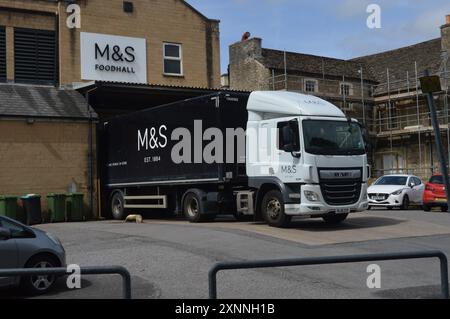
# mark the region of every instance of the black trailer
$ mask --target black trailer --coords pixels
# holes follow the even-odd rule
[[[207,220],[219,213],[234,212],[235,201],[232,199],[234,190],[247,187],[247,179],[245,168],[245,154],[240,154],[237,147],[240,142],[236,136],[233,141],[226,139],[228,133],[227,129],[240,129],[245,130],[248,117],[246,107],[249,95],[245,93],[216,93],[209,95],[160,106],[114,118],[99,124],[98,135],[98,163],[102,209],[103,215],[107,212],[116,219],[123,219],[127,212],[138,212],[143,209],[161,209],[170,214],[188,211],[187,217],[192,221]],[[203,158],[203,151],[217,137],[213,131],[218,129],[222,131],[223,144],[233,142],[233,154],[226,153],[227,147],[223,148],[223,154],[217,154],[215,149],[211,154],[223,157],[223,161],[208,163],[208,159]],[[190,135],[190,142],[185,138]]]

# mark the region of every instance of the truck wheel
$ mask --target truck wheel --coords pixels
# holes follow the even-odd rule
[[[284,203],[282,195],[279,191],[273,190],[266,193],[262,201],[262,214],[264,218],[269,225],[273,227],[280,227],[280,228],[288,226],[291,220],[291,216],[286,215],[284,211]]]
[[[325,222],[329,224],[338,224],[344,221],[348,216],[348,214],[335,214],[337,215],[332,215],[324,216],[322,217]]]
[[[120,191],[115,191],[111,198],[111,209],[112,217],[116,220],[122,220],[125,218],[124,199],[123,193]]]
[[[201,198],[201,193],[198,191],[190,191],[184,198],[183,207],[184,215],[190,222],[195,223],[207,221],[211,221],[216,217],[213,215],[204,215],[204,207]]]

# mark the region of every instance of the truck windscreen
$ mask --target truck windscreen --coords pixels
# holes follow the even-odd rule
[[[361,155],[365,154],[365,147],[360,128],[358,124],[353,122],[343,121],[315,120],[303,120],[303,129],[305,146],[305,150],[307,153],[320,155]]]

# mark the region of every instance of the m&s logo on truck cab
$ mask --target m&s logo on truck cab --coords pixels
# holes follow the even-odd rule
[[[137,136],[138,138],[138,151],[141,151],[143,149],[147,151],[150,150],[162,148],[166,147],[168,141],[167,137],[164,133],[167,131],[167,127],[165,125],[161,125],[157,130],[155,127],[147,128],[145,130],[138,130]]]
[[[291,165],[293,166],[281,166],[281,172],[287,174],[296,174],[297,170],[296,165]]]

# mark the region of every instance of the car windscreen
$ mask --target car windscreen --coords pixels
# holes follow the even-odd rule
[[[437,176],[432,176],[429,181],[429,183],[434,184],[442,184],[440,185],[444,184],[443,180],[443,176],[439,175],[435,175]]]
[[[399,176],[386,176],[381,178],[374,183],[374,185],[406,185],[407,179],[407,177]]]
[[[319,155],[361,155],[365,154],[365,147],[361,131],[359,126],[356,122],[321,120],[304,120],[302,123],[304,136],[305,150],[307,153]]]

